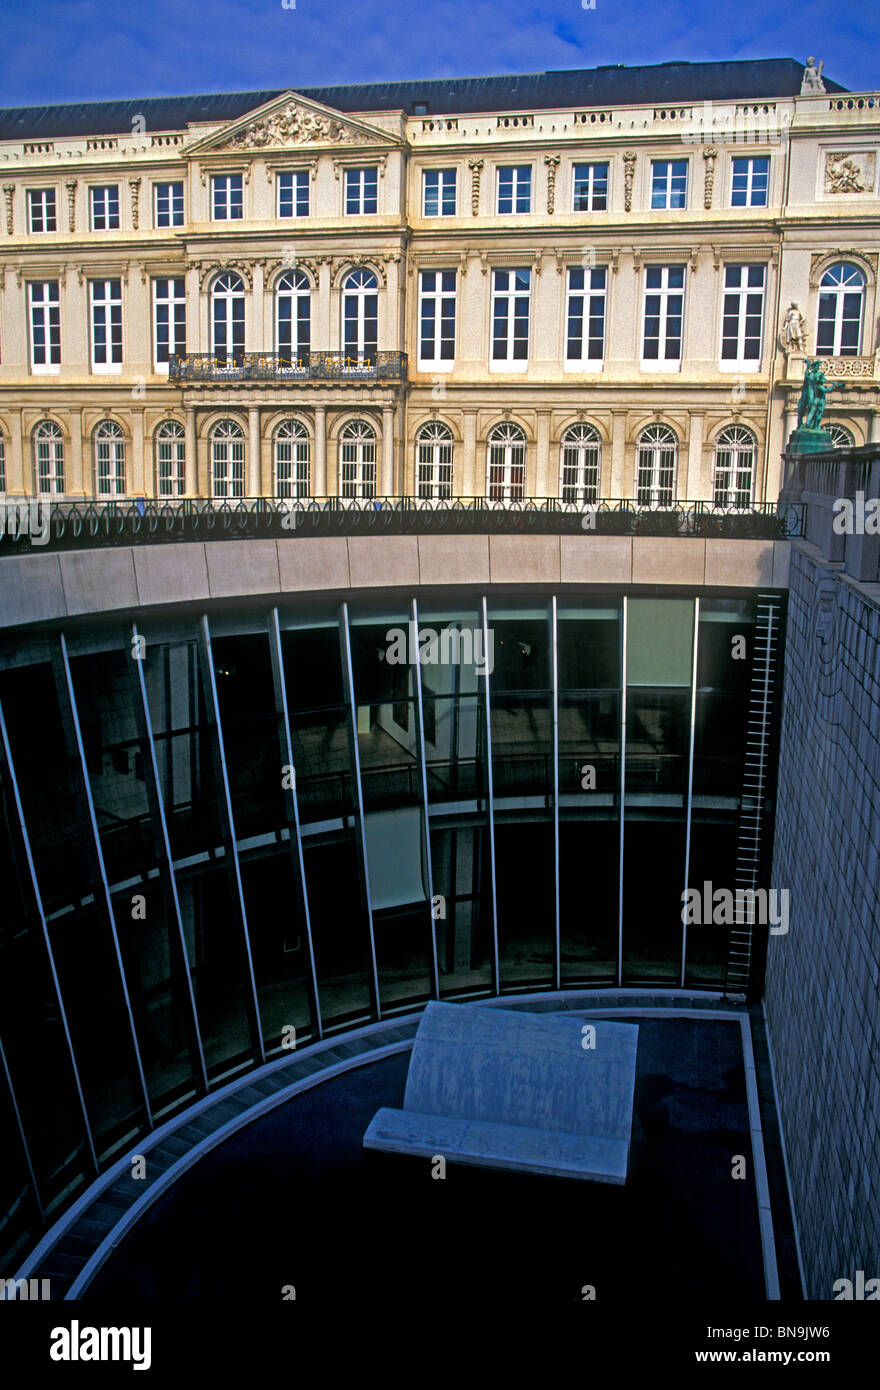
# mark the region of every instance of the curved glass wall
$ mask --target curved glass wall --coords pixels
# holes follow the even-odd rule
[[[530,591],[403,595],[381,603],[303,604],[258,611],[221,607],[206,615],[152,618],[140,628],[84,625],[0,648],[0,865],[7,896],[0,927],[0,1120],[9,1139],[0,1187],[0,1248],[13,1254],[31,1245],[46,1222],[139,1134],[221,1082],[287,1048],[439,998],[456,998],[561,987],[650,986],[727,987],[733,946],[730,925],[682,922],[684,889],[740,885],[744,807],[752,815],[755,700],[764,700],[766,785],[772,786],[772,691],[762,684],[757,595],[712,596]],[[781,610],[781,594],[759,596]]]

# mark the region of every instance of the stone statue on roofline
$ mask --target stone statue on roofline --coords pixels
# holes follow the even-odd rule
[[[825,63],[822,59],[816,67],[814,57],[808,57],[802,80],[801,95],[816,93],[824,93],[826,89],[822,77],[822,71]]]

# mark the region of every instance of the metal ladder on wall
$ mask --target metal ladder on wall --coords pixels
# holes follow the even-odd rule
[[[743,902],[736,890],[755,890],[758,886],[762,857],[762,834],[765,824],[764,802],[766,798],[776,685],[780,658],[779,647],[782,629],[782,606],[778,594],[758,594],[756,610],[743,777],[743,788],[736,852],[734,921],[730,934],[725,984],[725,993],[745,994],[751,981],[754,921],[754,897]]]

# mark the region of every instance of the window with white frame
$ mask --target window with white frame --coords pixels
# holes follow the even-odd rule
[[[637,461],[636,497],[639,505],[651,507],[670,507],[674,499],[678,444],[675,434],[669,427],[661,424],[654,424],[642,431],[638,441]]]
[[[225,419],[218,422],[211,431],[210,440],[212,495],[216,498],[244,497],[245,492],[245,444],[243,430],[235,420]]]
[[[180,226],[184,225],[184,186],[182,182],[157,182],[154,186],[154,225],[158,228]]]
[[[32,435],[34,464],[35,490],[39,495],[62,495],[65,489],[64,450],[63,434],[59,425],[53,421],[45,420],[37,423]]]
[[[90,187],[90,204],[91,226],[92,231],[120,229],[119,195],[119,185]]]
[[[117,422],[112,420],[104,420],[96,428],[93,435],[96,496],[125,496],[125,446],[123,430]]]
[[[212,212],[213,220],[240,220],[243,216],[243,176],[239,174],[229,174],[212,176]]]
[[[183,425],[176,421],[166,420],[161,423],[155,433],[156,478],[157,496],[163,498],[181,497],[185,495],[186,485],[186,458],[185,431]]]
[[[609,165],[605,163],[590,163],[573,165],[573,195],[572,210],[576,212],[601,211],[607,210],[608,202],[608,179]]]
[[[424,217],[454,216],[456,211],[456,196],[457,172],[455,168],[445,168],[441,169],[428,169],[423,172],[423,213]]]
[[[122,363],[122,308],[121,281],[117,279],[90,281],[92,356],[92,370],[96,372],[120,372]]]
[[[497,214],[527,213],[531,211],[532,168],[530,164],[517,166],[500,166],[497,171]]]
[[[714,458],[713,499],[715,507],[746,509],[751,506],[752,499],[757,445],[755,435],[746,427],[734,425],[723,429],[717,439]]]
[[[820,279],[816,350],[818,356],[856,356],[860,353],[865,291],[865,278],[861,270],[852,263],[842,262],[829,267]]]
[[[283,274],[275,284],[275,350],[278,356],[278,367],[293,369],[305,368],[308,364],[310,352],[310,317],[311,289],[309,280],[303,271],[294,269]]]
[[[347,215],[376,214],[378,202],[378,166],[347,168],[345,174],[345,211]]]
[[[452,431],[447,424],[432,420],[421,427],[416,440],[416,485],[418,497],[428,499],[450,498],[453,494],[453,454],[454,448]]]
[[[568,273],[567,323],[565,365],[600,365],[604,357],[607,274],[607,267],[570,267]]]
[[[681,359],[685,269],[683,265],[646,266],[642,358],[644,364],[660,366],[674,364],[677,369]]]
[[[758,369],[761,360],[766,270],[765,264],[725,264],[721,348],[721,365]]]
[[[855,443],[854,435],[847,427],[837,424],[830,424],[825,427],[831,437],[832,447],[836,448],[853,446]]]
[[[28,287],[32,371],[36,373],[54,373],[59,370],[61,359],[59,289],[59,281],[30,281]]]
[[[237,273],[226,273],[216,278],[211,287],[211,351],[217,365],[221,368],[241,367],[245,344],[245,293],[243,280]]]
[[[305,498],[310,496],[310,443],[307,430],[299,420],[285,419],[279,424],[274,437],[275,493],[278,498]]]
[[[452,270],[421,270],[419,282],[419,362],[428,366],[451,368],[454,362],[456,329],[456,272]]]
[[[491,500],[500,501],[516,500],[525,497],[526,441],[524,430],[513,422],[505,422],[493,428],[488,441],[487,493]]]
[[[342,292],[343,350],[347,365],[370,365],[376,360],[378,329],[378,280],[376,274],[363,266],[352,271],[345,279]]]
[[[186,354],[186,305],[185,282],[183,277],[169,278],[154,278],[153,283],[154,340],[154,362],[156,371],[166,371],[172,356]]]
[[[580,423],[570,427],[563,436],[561,447],[561,497],[564,502],[582,504],[598,502],[599,494],[601,455],[601,443],[599,433],[594,426],[584,423]]]
[[[732,166],[731,207],[766,207],[768,203],[769,173],[770,159],[765,156],[734,157]]]
[[[651,209],[684,209],[687,203],[688,160],[654,160],[652,166]]]
[[[494,269],[493,275],[492,318],[492,365],[513,367],[523,371],[528,360],[529,337],[531,271],[523,269]]]
[[[305,217],[309,215],[309,170],[304,170],[278,172],[277,178],[277,214],[279,218]]]
[[[354,420],[346,423],[340,434],[339,461],[340,494],[345,498],[370,498],[375,496],[376,484],[376,434],[372,426],[361,420]]]
[[[57,231],[56,189],[52,188],[27,189],[28,219],[29,232],[34,233],[53,232]]]

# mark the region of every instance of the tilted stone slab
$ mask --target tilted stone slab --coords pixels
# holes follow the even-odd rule
[[[614,1183],[625,1183],[632,1122],[638,1026],[597,1020],[591,1023],[595,1045],[584,1047],[584,1022],[570,1016],[523,1013],[477,1006],[430,1003],[422,1016],[414,1043],[402,1110],[381,1109],[363,1137],[365,1148],[427,1156],[442,1155],[452,1161],[585,1178]]]

